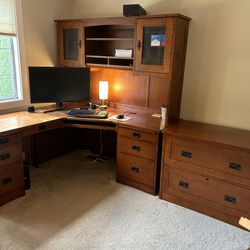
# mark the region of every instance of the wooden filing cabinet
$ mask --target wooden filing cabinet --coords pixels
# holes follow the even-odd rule
[[[158,190],[158,177],[159,163],[158,159],[160,137],[158,133],[142,131],[136,129],[124,128],[119,126],[118,129],[117,157],[117,182],[125,184],[152,194],[157,194]]]
[[[250,132],[246,131],[192,122],[187,122],[183,121],[181,124],[173,126],[166,130],[164,137],[164,150],[162,164],[161,185],[160,198],[195,210],[237,226],[240,217],[250,218]]]
[[[15,133],[7,134],[0,134],[0,205],[19,197],[24,195],[24,179],[23,174],[22,155],[22,151],[21,138],[20,133]]]

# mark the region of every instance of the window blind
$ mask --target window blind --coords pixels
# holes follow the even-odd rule
[[[0,0],[0,34],[5,35],[16,35],[16,28],[15,11],[15,4],[14,0]]]

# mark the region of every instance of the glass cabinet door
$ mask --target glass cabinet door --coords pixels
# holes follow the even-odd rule
[[[83,59],[84,59],[83,54],[83,32],[84,32],[83,28],[82,23],[78,22],[63,22],[58,24],[58,33],[59,39],[58,37],[59,47],[59,54],[58,58],[60,67],[61,66],[81,66],[84,64]]]
[[[173,20],[170,18],[153,18],[151,19],[139,19],[137,22],[137,29],[136,52],[136,64],[135,71],[145,71],[159,73],[170,73],[171,51],[173,31]]]

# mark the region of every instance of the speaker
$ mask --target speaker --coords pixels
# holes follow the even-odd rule
[[[31,113],[34,112],[35,112],[35,107],[33,106],[28,106],[27,111]]]
[[[138,4],[131,4],[127,5],[123,5],[123,15],[126,16],[137,16],[146,15],[146,13],[145,9],[144,9]]]

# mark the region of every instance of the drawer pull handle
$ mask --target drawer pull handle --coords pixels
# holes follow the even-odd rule
[[[241,164],[236,163],[232,162],[229,163],[229,168],[234,170],[241,171]]]
[[[46,125],[40,125],[39,127],[38,125],[38,130],[41,131],[46,129]]]
[[[138,139],[141,138],[141,134],[139,133],[134,132],[132,135],[133,137]]]
[[[137,167],[131,167],[131,171],[137,173],[139,172],[139,168]]]
[[[9,141],[8,137],[0,137],[0,143],[1,145],[4,144],[8,143]]]
[[[224,198],[225,201],[235,204],[236,202],[236,198],[231,196],[225,195]]]
[[[187,151],[181,151],[181,156],[189,158],[192,158],[192,153]]]
[[[4,185],[8,184],[12,182],[12,178],[10,177],[6,178],[5,177],[2,181],[2,185]]]
[[[138,146],[132,146],[132,150],[136,151],[140,151],[140,147]]]
[[[10,153],[7,153],[0,155],[0,160],[5,160],[10,158]]]
[[[188,182],[183,181],[179,181],[179,186],[180,186],[184,188],[188,188],[189,186]]]

